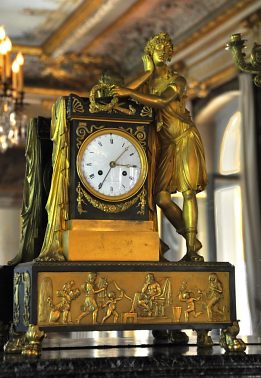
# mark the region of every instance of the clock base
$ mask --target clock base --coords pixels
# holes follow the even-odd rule
[[[153,262],[98,262],[32,262],[17,265],[14,270],[14,276],[17,282],[14,288],[14,315],[13,320],[17,332],[25,332],[30,324],[36,325],[46,332],[61,332],[107,330],[147,329],[164,330],[180,330],[184,329],[209,330],[215,328],[225,329],[236,321],[236,315],[234,281],[234,267],[227,263],[197,263],[171,262],[167,263]]]
[[[68,261],[155,261],[159,261],[159,239],[158,232],[154,231],[153,221],[140,221],[86,220],[72,220],[70,223],[70,229],[63,234],[64,253]]]

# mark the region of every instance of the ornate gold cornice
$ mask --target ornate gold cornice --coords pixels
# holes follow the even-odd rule
[[[128,24],[130,19],[141,12],[143,12],[143,7],[149,4],[150,3],[146,0],[138,0],[137,2],[130,6],[130,7],[127,12],[113,22],[95,38],[89,43],[84,47],[82,51],[85,53],[88,53],[89,49],[95,50],[95,47],[101,45],[99,44],[104,44],[104,39],[109,35],[115,32],[126,24]],[[154,1],[156,3],[160,1],[158,0]]]
[[[239,0],[232,6],[224,11],[223,13],[207,23],[202,27],[198,30],[191,34],[191,35],[175,45],[175,54],[183,50],[195,42],[204,37],[214,30],[219,27],[234,16],[250,6],[256,0]]]
[[[70,34],[75,33],[77,29],[81,23],[85,22],[87,18],[88,18],[103,4],[103,0],[97,0],[93,1],[85,0],[62,24],[45,42],[42,47],[43,53],[47,55],[51,55],[62,43]]]
[[[63,89],[39,87],[32,87],[26,86],[24,89],[25,93],[28,94],[32,94],[48,96],[52,97],[67,96],[71,93],[73,92],[79,96],[84,97],[88,96],[88,92],[86,90],[85,92],[81,91],[73,91],[70,89]]]
[[[41,47],[37,46],[23,45],[18,44],[14,44],[12,47],[12,51],[16,53],[16,52],[20,52],[26,55],[39,56],[41,56],[43,52]]]

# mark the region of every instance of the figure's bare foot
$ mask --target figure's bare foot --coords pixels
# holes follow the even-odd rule
[[[197,239],[196,238],[195,245],[195,252],[199,251],[202,247],[202,243]]]
[[[180,261],[198,262],[203,262],[204,260],[203,256],[198,255],[196,252],[187,252]]]

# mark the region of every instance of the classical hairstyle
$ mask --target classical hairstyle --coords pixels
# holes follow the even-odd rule
[[[164,44],[166,47],[167,57],[167,61],[170,61],[174,51],[174,47],[170,37],[167,33],[162,32],[157,34],[149,40],[145,46],[144,51],[147,54],[151,56],[152,56],[154,50],[156,45],[159,44]]]

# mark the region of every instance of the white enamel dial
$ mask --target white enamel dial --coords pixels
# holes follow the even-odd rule
[[[118,201],[126,199],[137,193],[144,183],[147,173],[147,161],[145,153],[141,145],[137,142],[135,138],[123,131],[116,129],[103,129],[94,133],[85,140],[80,149],[77,159],[77,168],[79,176],[84,185],[92,194],[101,199],[109,201]]]

